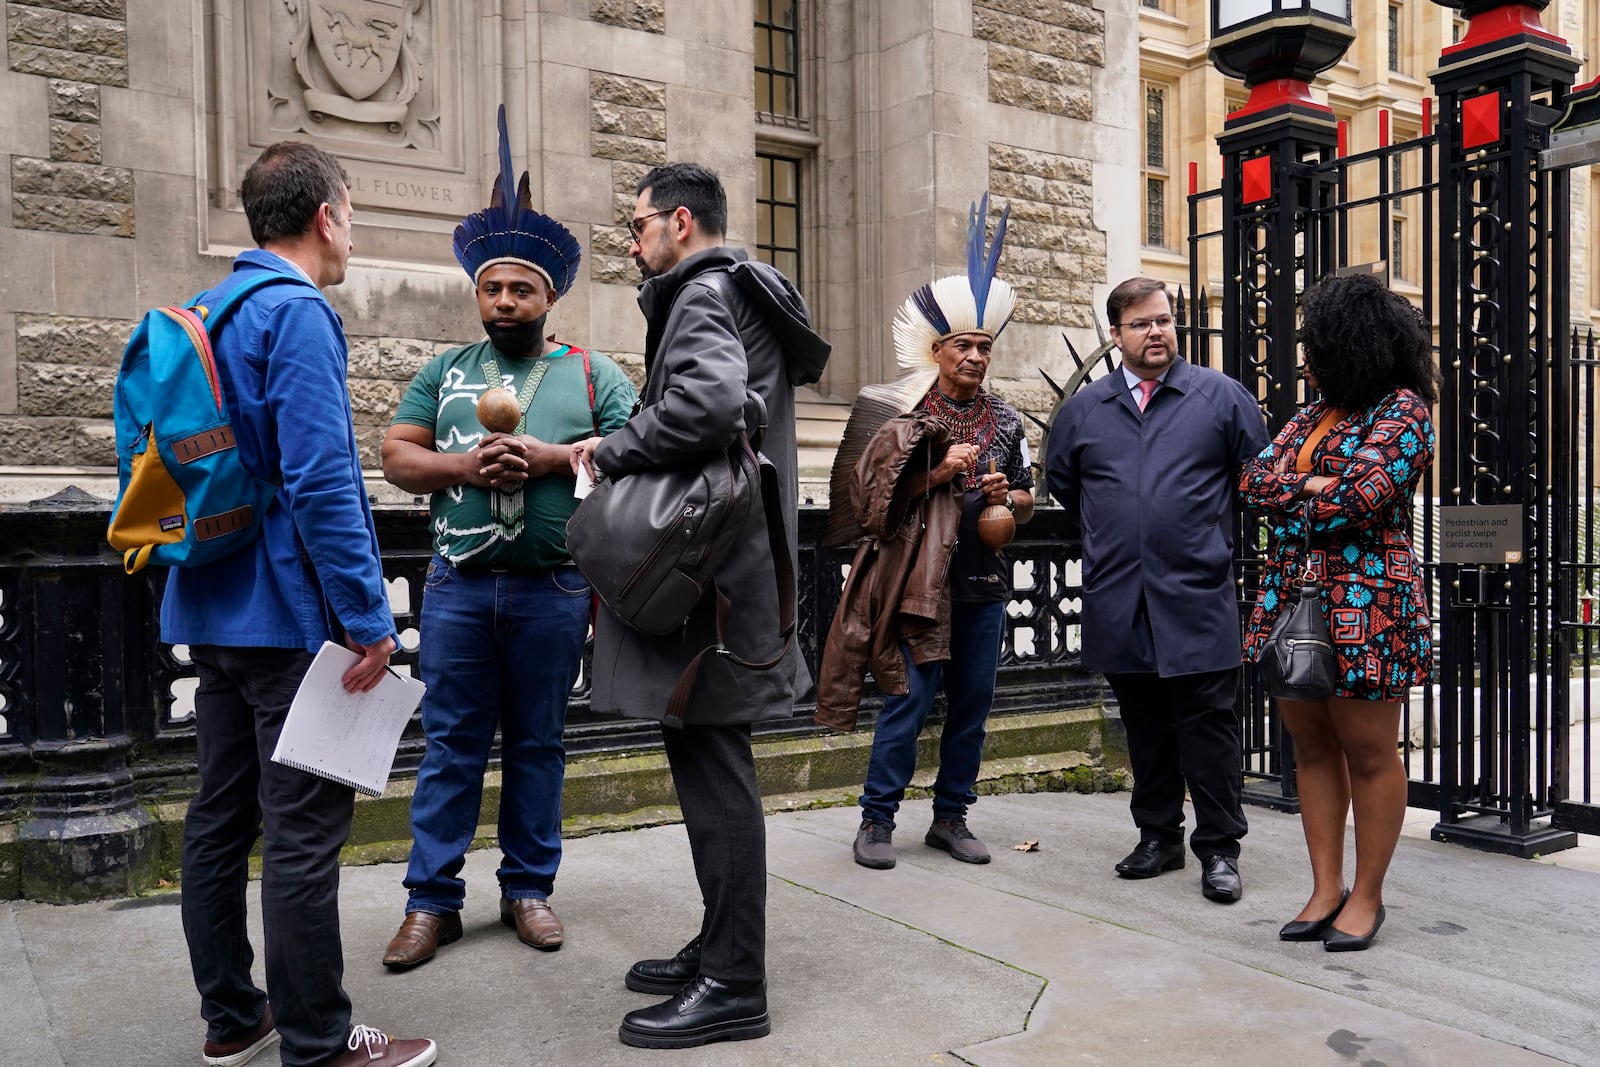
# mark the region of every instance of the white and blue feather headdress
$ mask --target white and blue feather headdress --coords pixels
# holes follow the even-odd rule
[[[891,328],[901,375],[892,385],[908,410],[917,403],[937,379],[938,366],[932,352],[934,344],[960,334],[977,333],[996,339],[1011,319],[1016,306],[1016,291],[1010,284],[995,277],[1009,215],[1008,204],[996,224],[992,245],[985,247],[988,195],[986,191],[980,201],[970,206],[966,274],[940,278],[915,290],[898,310]]]
[[[533,209],[527,171],[517,184],[512,165],[504,104],[498,111],[499,171],[488,207],[465,218],[455,231],[453,245],[455,256],[475,284],[485,268],[498,263],[511,263],[527,267],[544,277],[559,297],[566,293],[576,279],[582,251],[577,240],[562,224]]]

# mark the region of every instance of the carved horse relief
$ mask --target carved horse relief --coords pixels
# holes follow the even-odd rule
[[[391,131],[397,131],[419,86],[420,79],[411,50],[412,18],[423,0],[282,0],[296,22],[290,51],[297,71],[305,86],[303,94],[306,111],[314,122],[330,115],[358,122],[387,124]]]

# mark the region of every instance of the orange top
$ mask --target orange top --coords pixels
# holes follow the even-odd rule
[[[1338,407],[1330,406],[1310,433],[1297,453],[1295,465],[1296,472],[1306,474],[1313,473],[1312,458],[1318,446],[1336,424],[1344,419],[1349,414],[1346,410]]]

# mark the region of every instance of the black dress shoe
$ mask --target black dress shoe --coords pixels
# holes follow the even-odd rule
[[[675,993],[698,975],[701,960],[703,936],[697,935],[670,959],[648,959],[635,962],[630,968],[625,978],[626,987],[637,992],[665,995]]]
[[[765,1037],[770,1031],[764,981],[734,985],[700,974],[663,1003],[626,1013],[619,1029],[619,1039],[627,1045],[646,1048],[687,1048],[722,1040],[744,1040]]]
[[[1123,877],[1137,879],[1154,877],[1165,871],[1181,869],[1185,864],[1184,846],[1180,843],[1168,846],[1154,840],[1144,840],[1115,867],[1116,873]]]
[[[1296,920],[1285,924],[1279,931],[1279,938],[1284,941],[1299,942],[1319,941],[1324,939],[1334,920],[1341,911],[1349,896],[1349,891],[1345,890],[1335,908],[1320,920]]]
[[[1235,858],[1221,855],[1214,855],[1204,859],[1201,885],[1203,895],[1208,899],[1221,903],[1234,903],[1242,897],[1242,882]]]
[[[1330,927],[1324,938],[1324,947],[1326,951],[1334,952],[1367,950],[1386,917],[1386,910],[1382,904],[1377,910],[1372,928],[1364,935],[1350,934]]]

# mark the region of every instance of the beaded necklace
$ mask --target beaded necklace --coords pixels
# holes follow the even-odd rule
[[[970,444],[975,446],[974,459],[967,471],[970,480],[977,478],[979,460],[987,451],[999,426],[987,395],[980,391],[972,401],[963,403],[945,397],[936,384],[925,396],[922,407],[950,429],[953,444]]]

